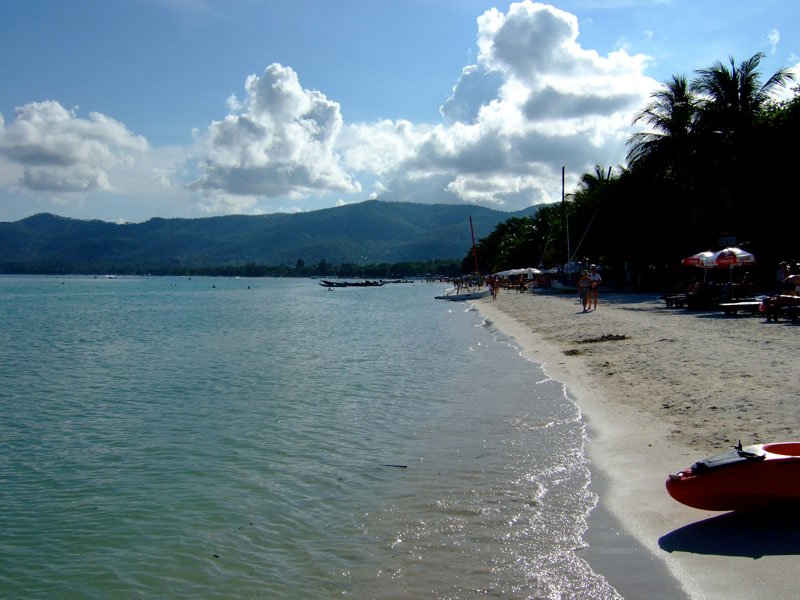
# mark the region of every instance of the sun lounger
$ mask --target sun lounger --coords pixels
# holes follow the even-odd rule
[[[777,322],[780,317],[784,316],[790,319],[792,323],[796,323],[800,317],[800,297],[788,295],[778,295],[764,299],[764,311],[768,322],[772,321]]]
[[[761,301],[742,301],[738,302],[722,303],[718,305],[724,312],[725,316],[738,316],[739,311],[749,311],[751,315],[755,315],[759,310],[761,305]]]
[[[800,317],[800,306],[775,306],[765,312],[766,316],[767,322],[778,322],[779,318],[784,317],[792,323],[797,324]]]

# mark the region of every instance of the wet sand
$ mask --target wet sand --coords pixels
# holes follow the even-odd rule
[[[795,576],[800,552],[800,518],[781,515],[748,516],[697,510],[682,505],[669,498],[663,485],[667,475],[736,444],[800,440],[800,369],[797,362],[800,327],[787,322],[767,323],[762,316],[724,317],[721,312],[697,312],[669,308],[655,295],[601,293],[598,310],[584,314],[576,296],[553,293],[521,294],[503,290],[496,301],[480,300],[475,305],[498,329],[514,338],[528,359],[543,364],[548,375],[564,383],[587,419],[589,438],[588,450],[601,501],[588,531],[586,559],[628,598],[687,596],[700,599],[786,599],[800,597],[800,580]],[[665,587],[663,572],[668,572],[679,584],[671,590]],[[630,564],[643,546],[650,553],[642,563]]]

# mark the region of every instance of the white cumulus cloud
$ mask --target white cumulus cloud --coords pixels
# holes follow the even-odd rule
[[[7,162],[17,165],[23,170],[16,184],[22,191],[43,191],[61,193],[107,190],[113,187],[108,172],[119,164],[131,163],[138,154],[149,149],[145,138],[133,134],[121,123],[101,113],[93,112],[86,118],[77,117],[75,110],[67,110],[57,101],[31,102],[16,109],[15,119],[8,123],[0,117],[0,154]]]
[[[511,5],[506,13],[492,8],[479,17],[477,41],[479,52],[476,63],[465,67],[440,111],[446,122],[431,127],[402,122],[351,125],[343,138],[353,144],[344,152],[349,166],[356,171],[372,168],[381,177],[382,198],[393,200],[463,202],[478,203],[506,209],[519,209],[531,204],[554,201],[560,196],[560,166],[566,165],[574,181],[597,164],[616,164],[624,162],[632,119],[645,105],[658,82],[644,75],[647,57],[617,50],[605,56],[580,46],[577,17],[552,6],[526,0]]]
[[[645,106],[660,83],[645,75],[648,57],[619,48],[605,55],[581,45],[578,19],[573,14],[542,3],[524,0],[511,4],[505,12],[492,8],[477,18],[475,61],[454,73],[451,96],[442,99],[439,122],[421,123],[398,119],[344,123],[339,103],[320,91],[303,88],[297,73],[290,67],[272,63],[261,73],[246,77],[243,96],[229,95],[219,118],[195,133],[192,147],[151,149],[144,138],[133,134],[122,123],[95,111],[84,118],[53,100],[19,107],[13,120],[0,116],[0,185],[24,192],[46,191],[63,198],[107,198],[105,191],[151,199],[148,214],[159,214],[159,203],[172,203],[174,213],[197,213],[218,214],[302,210],[326,202],[352,202],[371,197],[397,201],[473,203],[511,211],[561,198],[561,166],[566,166],[570,188],[597,164],[608,166],[624,163],[633,117]]]
[[[259,198],[291,197],[300,198],[314,193],[333,192],[358,192],[361,186],[343,167],[334,146],[342,128],[342,118],[339,105],[318,91],[303,89],[293,69],[272,63],[261,76],[251,75],[245,81],[246,96],[241,100],[231,96],[227,102],[230,112],[222,121],[213,121],[201,140],[203,156],[198,166],[200,174],[191,186],[206,195],[210,207],[215,210],[222,206],[236,211],[237,206],[245,210],[255,205]]]

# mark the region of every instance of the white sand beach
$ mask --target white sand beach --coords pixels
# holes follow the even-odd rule
[[[800,370],[797,363],[800,327],[784,321],[768,324],[762,316],[724,317],[721,312],[692,312],[685,309],[668,309],[656,295],[601,293],[597,311],[583,313],[576,296],[551,293],[523,294],[503,290],[495,301],[484,299],[475,304],[497,329],[514,338],[526,358],[544,365],[547,375],[564,383],[587,419],[591,467],[605,483],[600,492],[600,508],[613,514],[630,534],[665,565],[689,597],[701,599],[787,599],[800,597],[797,563],[800,552],[800,518],[790,519],[780,515],[750,516],[702,511],[678,504],[664,491],[665,478],[698,460],[722,451],[742,440],[743,444],[800,440]],[[639,582],[640,597],[647,598],[647,583]],[[622,573],[617,578],[636,578],[636,573]]]

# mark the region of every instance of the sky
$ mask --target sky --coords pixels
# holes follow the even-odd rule
[[[472,0],[21,0],[3,0],[0,13],[0,221],[14,221],[43,211],[78,219],[136,223],[155,217],[196,218],[223,215],[310,211],[368,200],[474,204],[508,212],[561,199],[561,168],[566,170],[566,192],[573,191],[582,173],[624,165],[634,119],[658,87],[674,75],[694,76],[696,71],[733,58],[737,64],[761,51],[765,55],[760,68],[764,80],[781,67],[800,70],[800,1],[787,0],[566,0],[549,3]]]

